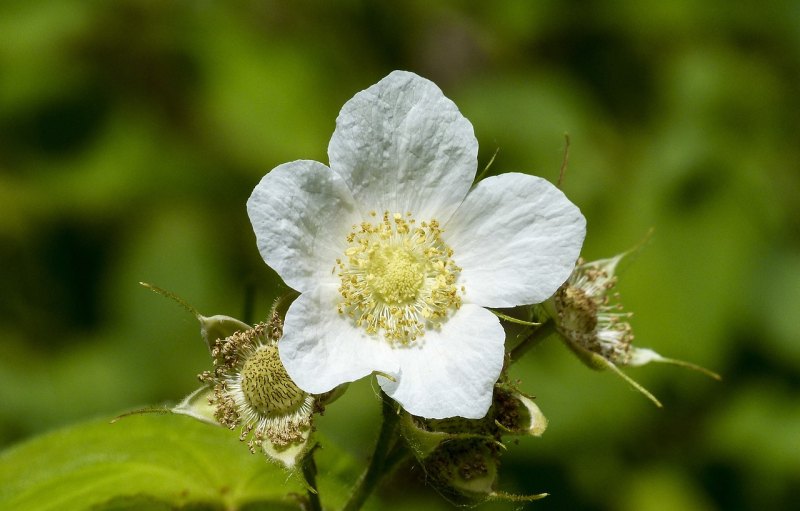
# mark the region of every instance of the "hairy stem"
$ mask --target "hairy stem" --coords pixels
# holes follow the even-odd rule
[[[314,457],[314,453],[316,450],[316,446],[310,449],[304,457],[302,464],[302,469],[303,475],[309,487],[307,493],[310,511],[322,511],[322,508],[319,495],[317,489],[316,479],[317,469]]]
[[[387,459],[390,450],[396,442],[396,431],[399,417],[394,403],[385,393],[381,392],[382,402],[383,421],[375,447],[368,466],[357,482],[354,489],[342,511],[356,511],[360,509],[375,487],[391,466]]]

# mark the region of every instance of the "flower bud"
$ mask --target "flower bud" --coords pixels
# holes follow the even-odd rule
[[[506,434],[525,435],[540,437],[546,429],[548,422],[545,416],[531,398],[517,391],[496,389],[494,401],[496,423]]]
[[[250,329],[250,326],[232,317],[223,315],[216,315],[208,317],[196,314],[201,326],[201,335],[206,344],[210,352],[213,348],[217,340],[226,338],[238,332]]]
[[[435,453],[426,460],[425,466],[427,474],[432,478],[435,483],[448,489],[456,495],[473,499],[484,499],[493,492],[498,477],[499,453],[497,447],[484,441],[474,439],[448,442],[443,444]]]
[[[458,417],[445,419],[425,419],[404,413],[400,422],[401,433],[432,482],[455,501],[486,500],[509,500],[526,501],[542,496],[517,496],[495,491],[500,463],[500,457],[506,448],[502,441],[505,435],[526,435],[539,436],[545,431],[547,420],[531,398],[504,384],[496,384],[492,404],[486,416],[480,419],[466,419]]]

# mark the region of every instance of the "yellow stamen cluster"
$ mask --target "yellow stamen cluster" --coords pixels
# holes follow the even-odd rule
[[[364,222],[354,226],[347,238],[348,245],[343,258],[336,261],[341,281],[339,291],[343,299],[338,306],[339,313],[350,316],[358,327],[363,327],[370,334],[382,333],[389,343],[408,344],[423,335],[427,328],[440,326],[451,310],[460,308],[461,298],[456,282],[461,269],[453,262],[453,251],[441,238],[442,231],[437,220],[423,221],[418,224],[411,214],[390,214],[387,210],[380,219],[372,212],[375,222]]]

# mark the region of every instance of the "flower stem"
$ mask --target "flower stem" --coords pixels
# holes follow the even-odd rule
[[[302,464],[302,468],[303,476],[308,484],[309,488],[307,492],[310,511],[322,511],[322,508],[319,495],[317,489],[316,479],[317,469],[313,454],[318,446],[313,446],[304,457]]]
[[[535,329],[516,346],[510,351],[510,364],[520,359],[525,353],[538,344],[548,336],[555,331],[555,321],[548,319]]]
[[[369,465],[359,479],[349,499],[341,511],[356,511],[360,509],[375,487],[391,466],[387,462],[387,456],[396,439],[395,435],[399,417],[394,403],[385,393],[381,392],[383,420],[381,428]]]

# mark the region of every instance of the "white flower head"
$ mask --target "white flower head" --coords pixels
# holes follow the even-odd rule
[[[585,234],[585,218],[561,191],[543,179],[516,172],[488,178],[472,188],[477,168],[477,143],[470,123],[436,85],[410,72],[395,71],[378,83],[354,96],[341,110],[328,150],[330,165],[303,160],[280,165],[267,174],[256,187],[246,205],[263,259],[293,288],[301,293],[287,312],[278,351],[289,375],[304,391],[317,394],[376,372],[381,388],[411,413],[428,418],[483,417],[491,404],[493,386],[503,366],[505,333],[496,316],[483,307],[509,307],[540,302],[551,296],[571,273]]]

